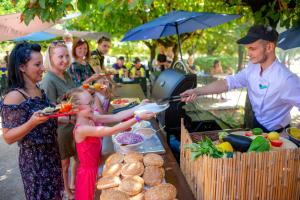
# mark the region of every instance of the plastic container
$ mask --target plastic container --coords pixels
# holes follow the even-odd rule
[[[141,135],[146,139],[150,139],[156,132],[154,129],[150,128],[138,128],[140,129],[136,129],[135,128],[134,133]]]

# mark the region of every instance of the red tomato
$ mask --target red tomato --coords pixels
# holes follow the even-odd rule
[[[283,143],[283,141],[279,140],[274,140],[270,141],[271,145],[275,147],[280,147]]]
[[[253,136],[253,134],[250,130],[249,132],[247,132],[246,131],[245,136]]]

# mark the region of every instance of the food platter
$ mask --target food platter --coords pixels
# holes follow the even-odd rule
[[[74,107],[71,103],[65,102],[67,103],[62,103],[57,105],[54,107],[47,107],[40,111],[40,114],[44,116],[46,116],[50,118],[62,117],[63,116],[75,115],[77,113]]]
[[[139,98],[119,98],[112,100],[110,103],[115,109],[120,108],[127,106],[131,103],[135,102],[139,102]]]

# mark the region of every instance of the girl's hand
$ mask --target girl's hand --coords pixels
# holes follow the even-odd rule
[[[141,101],[143,102],[140,103],[140,105],[144,105],[150,103],[150,100],[149,99],[145,99]]]
[[[50,118],[47,116],[42,115],[40,112],[41,111],[36,111],[38,112],[34,112],[32,116],[30,117],[29,121],[35,125],[36,126],[45,122]]]
[[[155,113],[147,111],[148,112],[143,112],[138,115],[137,115],[140,119],[144,120],[148,120],[154,117],[155,115]]]

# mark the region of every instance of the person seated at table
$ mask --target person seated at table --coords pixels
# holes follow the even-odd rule
[[[164,46],[160,45],[159,50],[159,54],[157,56],[156,63],[157,71],[164,71],[167,67],[168,69],[167,55],[166,57]]]
[[[220,60],[215,60],[212,68],[210,72],[211,72],[211,75],[214,75],[223,74],[223,70]]]
[[[134,65],[133,66],[130,70],[130,77],[133,78],[138,78],[145,77],[145,69],[144,65],[141,64],[141,62],[140,58],[136,57],[134,61]]]
[[[211,74],[212,76],[217,75],[223,74],[223,70],[220,60],[216,60],[215,59],[214,64],[211,70]],[[222,101],[223,99],[224,101],[225,97],[223,97],[222,93],[218,94],[216,96],[218,99],[219,94]],[[226,92],[225,95],[226,97]],[[214,96],[213,94],[212,97]]]
[[[112,69],[113,68],[118,71],[118,72],[119,73],[114,75],[114,80],[116,81],[120,78],[121,78],[120,74],[123,75],[125,75],[125,73],[127,70],[126,66],[124,65],[125,61],[124,57],[122,56],[120,56],[117,60],[117,62],[112,65]]]

